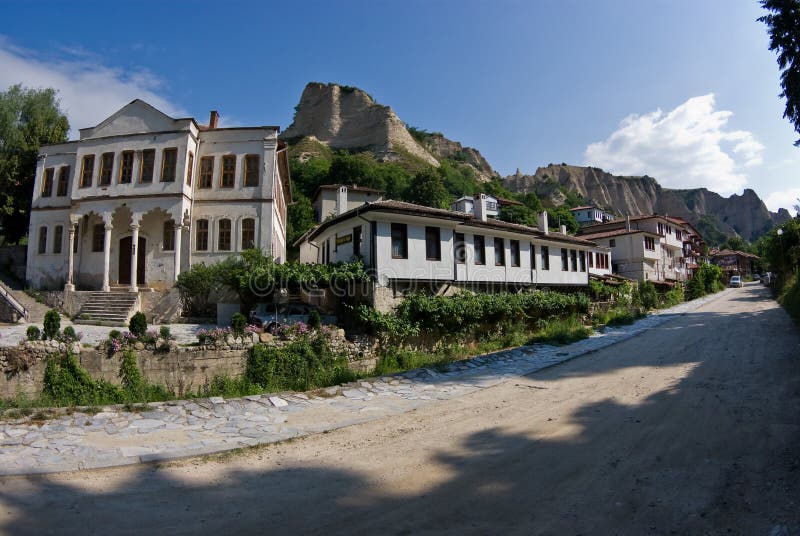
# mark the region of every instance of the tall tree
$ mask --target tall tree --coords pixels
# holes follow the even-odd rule
[[[15,243],[26,234],[28,224],[37,158],[41,144],[66,142],[69,124],[62,111],[54,89],[32,89],[14,85],[4,92],[0,92],[0,226],[0,234],[6,241]]]
[[[449,208],[451,198],[438,171],[432,168],[417,173],[412,179],[405,196],[405,201],[435,208]]]
[[[768,25],[770,40],[770,50],[777,51],[778,57],[777,61],[781,71],[781,85],[783,90],[780,96],[786,99],[784,115],[794,126],[796,132],[800,133],[800,0],[761,0],[761,6],[769,12],[757,20]],[[800,147],[800,138],[793,144]]]

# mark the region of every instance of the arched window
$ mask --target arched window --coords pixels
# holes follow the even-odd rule
[[[196,220],[196,243],[195,248],[199,251],[208,251],[208,234],[209,224],[208,220],[204,219]]]
[[[252,218],[246,218],[242,220],[241,227],[241,250],[255,248],[255,220]]]
[[[218,251],[231,251],[231,219],[221,219],[218,223]]]

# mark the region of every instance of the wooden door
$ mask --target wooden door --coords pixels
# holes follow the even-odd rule
[[[119,276],[118,280],[119,284],[131,284],[131,277],[132,237],[128,236],[120,240],[119,253],[119,261],[118,268]],[[145,265],[146,239],[139,236],[138,243],[137,272],[137,285],[144,285],[145,281]]]

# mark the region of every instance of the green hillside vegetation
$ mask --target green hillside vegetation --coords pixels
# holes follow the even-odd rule
[[[426,164],[416,158],[400,151],[398,161],[378,161],[370,151],[334,150],[315,140],[303,138],[287,140],[294,204],[289,207],[289,228],[288,237],[290,245],[314,224],[311,200],[318,187],[327,184],[353,184],[385,191],[385,199],[394,199],[439,208],[449,208],[452,201],[462,196],[483,193],[520,202],[521,206],[506,207],[500,218],[515,223],[533,226],[537,225],[537,212],[547,208],[551,227],[557,228],[559,222],[565,224],[573,234],[578,228],[577,222],[566,206],[559,207],[545,206],[534,193],[516,194],[504,188],[499,181],[481,182],[472,167],[456,159],[442,159],[438,169]],[[433,135],[424,130],[412,129],[412,135],[418,139]],[[578,203],[584,200],[570,199]]]

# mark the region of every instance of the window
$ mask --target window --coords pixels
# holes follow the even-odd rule
[[[495,237],[494,240],[494,244],[495,266],[505,266],[505,258],[504,239]]]
[[[231,247],[231,219],[220,219],[218,225],[218,250],[223,251],[230,251]]]
[[[610,239],[609,243],[610,247],[615,247],[616,245],[616,240],[614,239]]]
[[[580,269],[581,272],[586,272],[586,252],[584,251],[580,251],[579,253]]]
[[[535,244],[531,243],[530,246],[530,265],[532,270],[536,270],[536,248]]]
[[[133,171],[134,153],[133,151],[122,151],[121,158],[119,176],[119,183],[126,184],[132,182]]]
[[[175,247],[174,234],[174,228],[175,224],[173,220],[170,220],[163,223],[162,242],[162,247],[163,251],[174,251]]]
[[[214,160],[214,156],[208,156],[206,157],[202,157],[200,161],[200,172],[198,188],[203,189],[208,189],[212,187],[213,172]]]
[[[95,155],[85,155],[82,160],[82,167],[81,174],[80,187],[91,187],[93,183],[93,176]]]
[[[53,250],[53,254],[62,254],[63,232],[63,226],[59,225],[55,227],[54,233]]]
[[[361,225],[353,228],[353,256],[357,257],[361,256],[362,228]]]
[[[588,255],[588,262],[589,268],[593,268],[594,266],[594,254],[593,252],[589,252]]]
[[[80,228],[79,224],[76,224],[74,228],[73,252],[73,253],[77,253],[78,251],[79,239],[80,234],[79,232]]]
[[[57,196],[65,196],[67,195],[70,170],[70,166],[62,166],[59,171],[59,174],[57,190]]]
[[[174,182],[176,177],[177,159],[177,148],[169,148],[162,151],[162,161],[161,182]]]
[[[104,224],[100,223],[93,226],[92,243],[92,252],[102,252],[104,249]]]
[[[48,168],[44,170],[42,184],[42,188],[41,197],[50,197],[52,193],[53,184],[55,171],[54,168]]]
[[[510,259],[512,267],[519,267],[521,263],[520,262],[520,244],[518,240],[510,240]]]
[[[653,237],[644,237],[644,246],[646,250],[649,250],[654,251],[655,249],[655,242]]]
[[[485,240],[483,236],[474,236],[473,239],[475,259],[475,265],[486,265],[485,246]]]
[[[437,261],[441,260],[441,246],[440,231],[438,227],[425,227],[426,253],[426,259],[429,260]]]
[[[681,240],[682,236],[681,231],[678,229],[676,229],[675,232],[675,237],[677,240]]]
[[[542,270],[549,270],[550,266],[549,247],[547,246],[541,246],[541,254],[542,266]]]
[[[454,258],[456,263],[460,264],[464,264],[466,260],[466,254],[465,237],[463,233],[454,233]]]
[[[101,161],[101,165],[99,185],[102,186],[106,186],[111,184],[111,180],[113,168],[114,158],[115,154],[112,152],[102,153]]]
[[[407,229],[406,224],[391,223],[391,236],[392,258],[403,259],[408,258]]]
[[[43,226],[39,229],[38,252],[40,254],[46,254],[47,232],[47,227]]]
[[[208,220],[201,219],[196,221],[196,243],[195,248],[199,251],[208,251],[208,229],[209,225]]]
[[[235,183],[236,155],[224,155],[222,158],[222,167],[220,187],[223,188],[233,188]]]
[[[568,271],[568,250],[563,248],[561,248],[561,257],[562,271]]]
[[[193,169],[194,161],[194,156],[192,152],[188,152],[188,161],[186,179],[186,185],[191,186],[192,184]]]
[[[251,249],[255,247],[255,219],[251,218],[246,218],[242,220],[241,227],[241,250]]]
[[[259,169],[260,159],[258,155],[245,155],[245,164],[244,187],[255,187],[259,185]]]
[[[146,149],[142,151],[142,159],[140,171],[140,183],[150,183],[153,181],[155,156],[155,149]]]
[[[570,250],[571,270],[572,272],[578,271],[577,252],[576,250]]]

